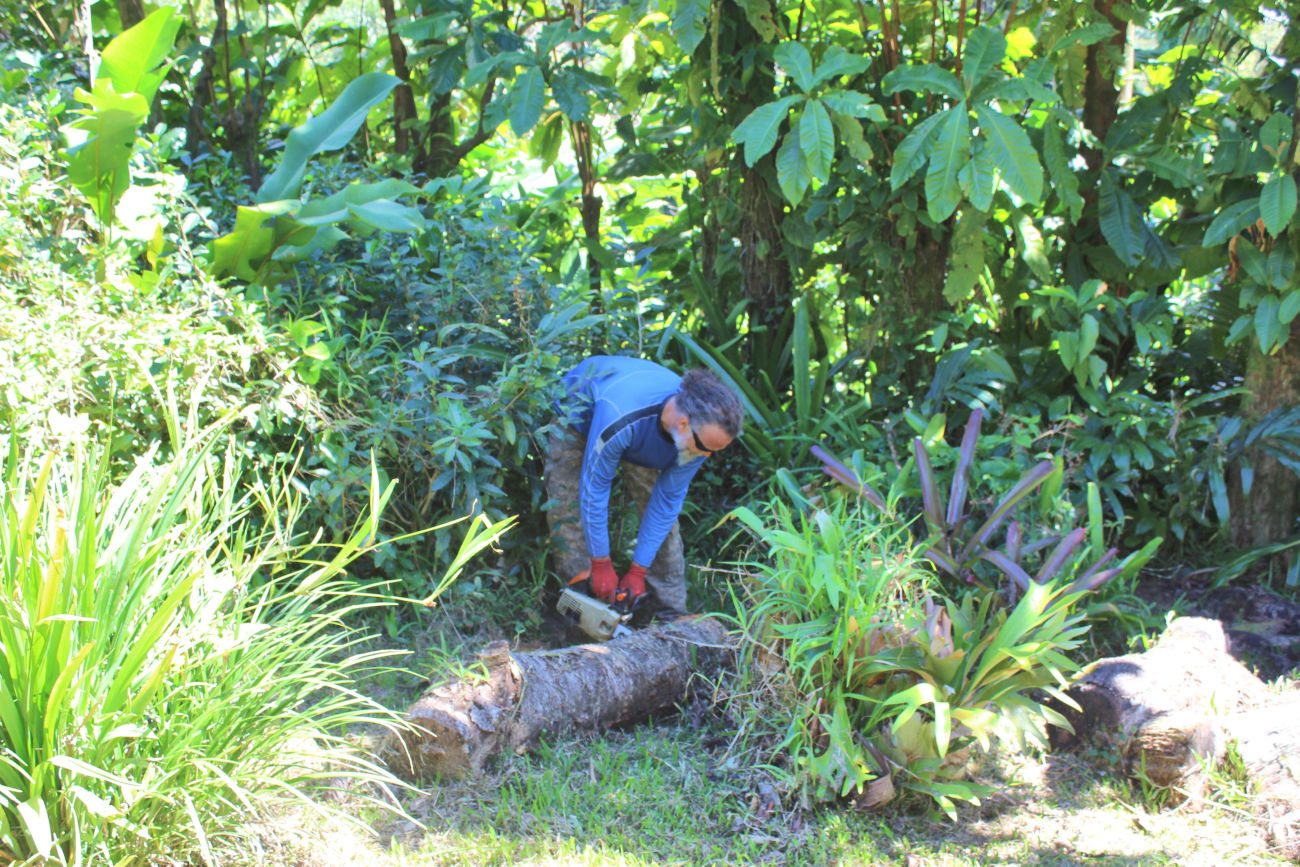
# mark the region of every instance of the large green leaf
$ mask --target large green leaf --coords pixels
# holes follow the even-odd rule
[[[740,4],[744,10],[748,21],[764,42],[771,42],[778,36],[779,29],[773,16],[773,8],[770,0],[740,0]]]
[[[1007,187],[1025,202],[1035,204],[1042,201],[1042,169],[1035,150],[1027,134],[1016,121],[988,105],[978,104],[975,109],[983,137],[989,146],[990,155]]]
[[[821,97],[821,101],[829,110],[859,118],[866,118],[877,123],[882,123],[886,121],[886,116],[883,108],[872,100],[868,95],[854,91],[835,90],[824,93]]]
[[[1293,127],[1292,120],[1283,112],[1274,112],[1262,126],[1259,135],[1259,143],[1279,164],[1289,148]]]
[[[961,189],[957,179],[958,172],[969,154],[970,140],[969,120],[965,102],[961,100],[947,115],[945,122],[939,126],[931,151],[929,168],[925,180],[925,192],[929,217],[937,222],[945,220],[954,212],[962,197]]]
[[[798,137],[792,135],[786,137],[776,157],[776,165],[778,182],[786,198],[793,204],[797,205],[810,184],[812,179],[807,162],[799,144]]]
[[[584,121],[589,119],[591,114],[591,102],[588,92],[588,84],[571,70],[566,69],[561,71],[554,77],[553,90],[557,105],[566,117],[573,121]]]
[[[964,90],[954,74],[945,69],[933,64],[923,65],[902,65],[887,73],[882,80],[883,91],[887,96],[907,89],[922,93],[933,92],[948,96],[954,99],[961,99],[964,95]]]
[[[1021,213],[1016,218],[1014,223],[1018,242],[1018,252],[1035,276],[1045,282],[1050,282],[1052,275],[1050,266],[1046,253],[1043,237],[1028,214]]]
[[[328,109],[290,132],[279,164],[274,172],[266,178],[256,196],[257,203],[261,204],[295,197],[298,193],[308,160],[319,153],[340,149],[350,141],[365,120],[370,109],[384,100],[400,81],[396,77],[383,73],[370,73],[359,77],[351,82]]]
[[[90,105],[83,117],[70,125],[68,133],[70,141],[76,141],[66,151],[69,181],[85,196],[91,208],[102,223],[112,224],[115,205],[130,184],[130,160],[139,125],[148,117],[148,104],[141,94],[114,94],[107,79],[101,79],[94,93],[77,90],[77,97]]]
[[[1141,261],[1145,242],[1143,217],[1135,202],[1114,180],[1110,171],[1106,169],[1101,176],[1099,208],[1101,228],[1103,235],[1122,263],[1130,267],[1136,266]]]
[[[788,96],[760,106],[752,111],[734,130],[732,136],[737,143],[744,145],[744,155],[746,164],[751,167],[761,158],[775,147],[780,127],[788,112],[789,105],[798,98]]]
[[[1295,182],[1289,174],[1280,174],[1272,177],[1266,182],[1260,196],[1259,203],[1260,216],[1268,232],[1275,237],[1280,235],[1290,224],[1297,208],[1297,194]]]
[[[848,52],[840,46],[834,44],[827,51],[821,62],[816,66],[813,85],[818,86],[833,78],[844,75],[856,75],[870,68],[871,60],[865,56]]]
[[[1210,224],[1202,241],[1202,245],[1208,247],[1215,246],[1226,241],[1235,236],[1245,228],[1256,223],[1260,218],[1259,199],[1253,198],[1236,202],[1221,209]]]
[[[679,0],[676,11],[671,22],[671,32],[684,54],[690,56],[694,52],[705,35],[709,4],[706,0]]]
[[[1114,36],[1117,31],[1110,24],[1103,22],[1096,22],[1074,30],[1057,40],[1047,52],[1051,54],[1067,50],[1073,47],[1091,45]]]
[[[778,45],[774,52],[774,60],[792,77],[799,89],[806,93],[810,92],[814,88],[813,67],[812,59],[807,49],[800,41],[786,41]]]
[[[809,99],[805,104],[805,108],[798,124],[799,143],[812,177],[820,183],[827,181],[833,163],[835,144],[834,129],[825,107],[816,99]]]
[[[112,81],[113,89],[119,93],[140,93],[147,103],[151,103],[166,73],[166,69],[160,69],[168,58],[181,23],[172,6],[163,6],[132,27],[109,42],[102,52],[97,78],[107,77]]]
[[[418,209],[385,199],[381,199],[360,204],[348,205],[348,211],[353,219],[351,223],[359,228],[397,232],[418,231],[426,227],[426,221]]]
[[[1279,298],[1272,294],[1268,294],[1261,298],[1255,310],[1254,317],[1255,332],[1261,351],[1267,354],[1273,352],[1275,348],[1283,342],[1284,330],[1279,316],[1280,308]]]
[[[958,173],[958,180],[965,197],[979,210],[986,211],[990,209],[997,186],[997,170],[990,156],[985,142],[979,139],[973,139],[971,157]]]
[[[521,136],[530,131],[537,123],[545,106],[546,96],[546,83],[541,69],[534,65],[525,69],[517,76],[509,95],[508,117],[511,128],[516,136]]]
[[[420,192],[419,188],[408,182],[397,179],[387,179],[376,183],[352,183],[342,190],[327,197],[310,201],[302,205],[296,217],[305,224],[320,225],[348,220],[351,206],[364,205],[383,200],[391,200],[403,195],[412,195]]]
[[[942,119],[948,114],[948,110],[930,116],[914,127],[898,146],[894,153],[890,176],[890,187],[895,190],[913,176],[930,156],[930,140]]]
[[[851,157],[865,165],[870,163],[874,153],[865,138],[861,122],[857,118],[836,112],[832,116],[833,123],[838,131],[842,142]]]
[[[966,44],[962,62],[962,79],[967,91],[989,71],[999,65],[1005,56],[1007,43],[1002,31],[985,26],[978,26],[971,31]]]
[[[951,261],[943,292],[945,300],[957,304],[967,299],[983,272],[985,263],[984,240],[984,226],[988,216],[985,212],[967,206],[962,209],[951,242]]]
[[[1049,176],[1052,189],[1066,209],[1071,223],[1077,222],[1081,217],[1084,201],[1078,191],[1079,183],[1077,175],[1070,165],[1070,160],[1065,151],[1063,132],[1055,118],[1049,117],[1044,126],[1044,142],[1043,157]]]
[[[213,276],[220,277],[233,274],[249,282],[255,281],[260,264],[273,253],[276,243],[275,218],[290,216],[296,203],[289,201],[279,201],[250,207],[240,206],[237,210],[235,225],[229,233],[214,240],[211,247],[211,263],[209,269]]]

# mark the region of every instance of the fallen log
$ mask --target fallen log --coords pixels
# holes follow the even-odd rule
[[[1223,629],[1218,620],[1186,617],[1174,619],[1156,643],[1145,652],[1099,660],[1084,668],[1066,692],[1080,707],[1057,706],[1074,731],[1052,726],[1047,730],[1053,750],[1068,750],[1087,742],[1115,750],[1127,775],[1167,790],[1171,806],[1190,798],[1197,803],[1207,791],[1211,769],[1216,768],[1234,748],[1268,821],[1271,840],[1294,857],[1300,852],[1296,843],[1300,817],[1300,784],[1287,758],[1300,748],[1300,696],[1274,694],[1262,681],[1229,654]]]
[[[379,756],[400,776],[417,779],[438,775],[461,776],[482,769],[493,755],[506,750],[523,754],[543,735],[579,729],[594,729],[640,720],[673,706],[685,697],[695,675],[715,676],[731,656],[726,630],[719,620],[700,616],[647,628],[602,644],[588,644],[548,651],[511,653],[506,641],[495,642],[479,653],[488,675],[480,680],[456,680],[433,687],[411,706],[407,715],[409,726],[401,734],[387,735],[378,747]]]

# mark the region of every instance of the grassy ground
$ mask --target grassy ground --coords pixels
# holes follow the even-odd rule
[[[817,865],[1114,865],[1261,865],[1290,863],[1270,852],[1240,786],[1227,779],[1200,809],[1160,810],[1149,793],[1121,781],[1101,756],[1041,756],[1006,748],[988,759],[980,776],[996,789],[980,806],[962,808],[956,822],[928,815],[920,805],[894,804],[874,814],[834,808],[802,809],[784,790],[774,771],[761,767],[767,745],[744,734],[724,711],[701,700],[666,718],[633,727],[552,740],[526,756],[501,757],[488,772],[470,780],[433,782],[396,796],[407,819],[356,806],[354,814],[378,831],[326,824],[305,810],[279,817],[262,827],[252,863],[311,867],[373,863],[379,867],[433,867],[437,865],[693,865],[724,864]],[[414,650],[411,671],[437,671],[495,635],[449,629],[465,615],[452,609],[419,630],[407,629],[397,639]],[[419,674],[389,674],[368,686],[395,707],[416,698],[421,685]]]
[[[473,780],[429,785],[401,797],[412,820],[367,815],[381,830],[377,838],[347,829],[321,827],[300,815],[280,825],[277,834],[292,826],[296,839],[280,851],[302,867],[367,863],[387,867],[431,867],[435,865],[688,865],[731,864],[812,865],[946,865],[1260,865],[1289,863],[1269,853],[1260,831],[1241,808],[1222,798],[1197,810],[1160,811],[1143,806],[1142,793],[1116,783],[1105,767],[1075,758],[1044,758],[1017,754],[999,755],[987,770],[987,778],[1001,787],[979,807],[963,808],[956,823],[904,807],[869,814],[836,809],[802,810],[780,801],[774,781],[751,769],[728,769],[716,722],[695,727],[687,714],[653,724],[546,744],[530,756],[505,758],[491,772]]]

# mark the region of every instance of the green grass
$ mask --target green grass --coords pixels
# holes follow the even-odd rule
[[[621,730],[555,739],[526,756],[500,757],[486,773],[472,780],[430,782],[405,797],[404,805],[423,827],[381,819],[379,840],[363,839],[343,855],[335,839],[327,852],[296,856],[304,866],[368,863],[383,867],[452,867],[456,865],[627,865],[635,867],[726,864],[963,867],[979,865],[1102,865],[1108,867],[1147,865],[1271,865],[1290,863],[1268,852],[1258,830],[1240,811],[1210,806],[1198,812],[1147,810],[1139,795],[1097,757],[1055,757],[1010,753],[996,757],[982,773],[1000,789],[978,807],[961,807],[957,822],[930,816],[918,800],[872,813],[829,807],[806,811],[777,796],[781,784],[732,745],[730,721],[695,706],[683,714]]]
[[[471,779],[426,781],[398,798],[413,821],[395,819],[357,801],[347,808],[376,827],[377,835],[349,833],[302,813],[284,817],[275,832],[298,836],[292,853],[248,862],[259,867],[292,863],[312,867],[365,863],[383,867],[457,867],[461,865],[545,865],[657,867],[722,864],[965,867],[980,865],[1102,865],[1108,867],[1147,865],[1276,865],[1290,862],[1270,852],[1245,803],[1232,792],[1212,792],[1204,810],[1159,810],[1137,785],[1123,781],[1112,759],[1101,753],[1053,756],[1006,747],[988,758],[978,777],[996,790],[978,806],[959,806],[957,822],[933,814],[919,796],[870,813],[833,805],[804,810],[775,769],[780,739],[769,725],[772,716],[743,695],[715,705],[711,693],[697,696],[678,713],[631,727],[551,738],[527,755],[497,757],[487,771]],[[410,675],[370,680],[368,687],[380,701],[397,709],[416,699],[425,676],[452,662],[461,671],[472,669],[473,652],[493,638],[512,635],[512,619],[504,616],[493,633],[491,606],[483,600],[471,633],[453,607],[422,613],[402,634],[401,644],[412,651]]]

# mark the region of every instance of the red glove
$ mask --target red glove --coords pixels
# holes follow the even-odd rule
[[[591,572],[590,581],[593,594],[599,599],[609,602],[613,602],[613,597],[618,585],[618,577],[614,569],[610,557],[591,558]]]
[[[634,563],[619,583],[618,589],[629,593],[629,601],[634,601],[646,592],[645,578],[646,574],[646,567]]]

